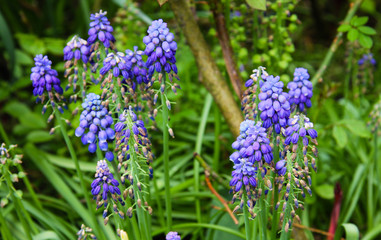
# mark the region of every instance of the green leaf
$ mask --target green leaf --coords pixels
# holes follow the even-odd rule
[[[347,142],[347,135],[345,129],[341,126],[334,126],[333,129],[333,134],[332,132],[334,139],[335,137],[336,142],[340,148],[344,148],[346,146]]]
[[[43,54],[46,52],[46,48],[44,43],[41,39],[37,38],[37,36],[29,34],[18,33],[14,36],[18,39],[20,45],[23,50],[33,55],[42,54]]]
[[[164,5],[168,0],[157,0],[160,6],[160,7]]]
[[[26,138],[27,141],[33,143],[37,143],[46,142],[52,139],[54,137],[48,133],[48,132],[40,130],[38,130],[29,133]]]
[[[371,49],[370,48],[372,47],[373,43],[373,42],[372,38],[368,36],[363,34],[359,34],[359,41],[360,45],[364,47],[365,48]]]
[[[341,32],[345,32],[349,31],[352,27],[350,25],[346,24],[343,24],[339,26],[338,31]]]
[[[266,9],[266,0],[246,0],[247,4],[251,7],[255,9],[261,10],[265,11]]]
[[[55,232],[51,231],[45,231],[40,233],[35,236],[33,236],[33,240],[58,240],[60,239]]]
[[[16,60],[17,64],[29,66],[33,65],[33,61],[32,57],[29,57],[31,56],[25,53],[25,52],[18,49],[17,48],[15,52],[16,54]]]
[[[345,119],[339,122],[343,124],[346,127],[354,134],[361,137],[367,138],[371,137],[371,134],[369,130],[364,122],[360,120],[350,119]]]
[[[333,185],[326,184],[322,184],[324,185],[317,186],[315,191],[321,198],[328,199],[333,199],[334,197],[334,189]]]
[[[359,32],[358,31],[358,30],[353,28],[349,30],[347,36],[348,40],[352,42],[355,41],[358,37]]]
[[[366,22],[367,24],[367,22],[369,18],[366,16],[362,17],[357,17],[352,19],[351,23],[352,25],[357,27],[358,26],[364,25]]]
[[[9,102],[3,109],[4,112],[7,113],[12,116],[16,118],[18,118],[18,117],[31,112],[27,105],[20,102],[12,101],[13,102]]]
[[[47,51],[51,53],[59,55],[63,55],[63,49],[65,46],[65,41],[62,39],[49,38],[45,38],[44,40],[46,47]]]
[[[6,21],[1,12],[0,13],[0,30],[1,28],[0,34],[0,38],[1,38],[3,43],[4,43],[5,50],[7,51],[9,56],[10,72],[12,73],[14,72],[14,68],[15,62],[17,57],[15,53],[14,43],[13,40],[12,35]]]
[[[44,128],[48,125],[47,124],[42,117],[41,114],[33,113],[29,113],[22,115],[20,115],[19,118],[20,122],[25,126],[35,129],[39,129]]]
[[[351,223],[345,223],[341,225],[344,229],[346,234],[346,240],[358,240],[359,238],[359,231],[356,225],[355,225]]]
[[[367,35],[374,35],[376,34],[376,30],[368,26],[361,26],[357,28],[359,29],[358,30],[363,33]]]

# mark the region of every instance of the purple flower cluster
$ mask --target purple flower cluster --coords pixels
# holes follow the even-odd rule
[[[88,62],[90,50],[87,44],[87,41],[75,35],[67,44],[68,45],[64,47],[63,53],[64,51],[64,60],[67,61],[71,60],[74,58],[76,60],[82,59],[83,63],[87,63]]]
[[[181,240],[181,238],[178,234],[177,232],[169,232],[166,236],[166,240]]]
[[[107,151],[106,156],[107,160],[112,161],[114,157],[112,152],[108,151],[108,141],[112,141],[115,137],[115,133],[111,126],[113,123],[113,119],[108,112],[107,108],[103,106],[101,101],[100,96],[93,93],[89,93],[85,100],[82,104],[83,110],[80,117],[80,123],[79,127],[75,131],[75,135],[78,137],[82,136],[81,138],[83,145],[89,144],[88,148],[89,152],[93,153],[96,152],[98,141],[99,148],[103,151]],[[89,132],[85,133],[86,129]]]
[[[250,162],[254,163],[254,161],[260,161],[264,159],[266,163],[270,164],[273,158],[272,150],[269,139],[267,138],[266,129],[262,127],[262,123],[260,122],[255,123],[254,121],[250,120],[246,120],[241,123],[240,128],[240,134],[235,142],[233,142],[232,147],[237,150],[230,157],[231,160],[234,161],[241,157],[242,158],[248,158]]]
[[[87,41],[89,45],[93,44],[97,39],[102,42],[105,48],[110,48],[111,44],[115,42],[115,38],[112,34],[113,30],[113,27],[111,26],[109,21],[106,16],[107,12],[103,12],[101,9],[99,13],[91,14],[90,20],[91,20],[90,24],[90,28],[88,32],[89,37]]]
[[[50,67],[52,63],[47,56],[40,55],[36,55],[34,59],[35,63],[35,67],[32,67],[31,72],[30,79],[32,80],[34,89],[33,92],[34,96],[42,96],[45,90],[50,93],[54,89],[56,93],[61,94],[63,93],[63,89],[60,85],[60,81],[57,76],[58,76],[58,72]]]
[[[174,40],[174,35],[169,30],[166,23],[162,19],[154,20],[147,30],[148,35],[143,38],[143,41],[146,46],[145,53],[148,57],[146,64],[150,76],[155,72],[161,72],[163,68],[168,74],[173,70],[174,73],[177,73],[176,59],[175,56],[177,48],[177,44]]]
[[[238,192],[241,188],[244,183],[247,189],[250,189],[250,184],[252,187],[256,187],[257,183],[255,178],[257,169],[254,165],[256,161],[257,162],[262,161],[263,158],[267,164],[271,163],[273,157],[272,150],[269,139],[267,138],[266,129],[262,127],[262,123],[260,122],[255,123],[254,121],[250,120],[246,120],[241,123],[240,128],[241,135],[237,137],[237,141],[233,142],[232,147],[237,150],[230,156],[230,160],[235,163],[233,169],[235,169],[232,173],[232,180],[229,182],[235,192]]]
[[[289,97],[287,93],[283,92],[283,87],[284,85],[282,81],[279,81],[279,76],[275,77],[271,75],[272,76],[267,76],[265,81],[260,81],[261,88],[261,92],[258,96],[261,102],[258,104],[258,108],[261,112],[260,116],[263,122],[263,127],[268,128],[273,125],[276,133],[279,134],[281,129],[281,127],[285,127],[288,119],[290,115],[290,105],[288,99]]]
[[[362,58],[358,60],[358,65],[361,65],[359,66],[363,65],[363,64],[368,62],[374,66],[376,65],[376,61],[373,57],[373,54],[371,53],[367,54],[363,54]]]
[[[111,194],[111,195],[114,200],[116,199],[116,195],[121,195],[121,190],[117,187],[119,186],[119,182],[115,179],[114,179],[113,175],[110,171],[106,161],[104,160],[100,160],[99,162],[98,160],[95,176],[95,180],[92,182],[91,187],[92,188],[91,192],[94,197],[94,199],[97,199],[98,194],[103,199],[104,203],[104,207],[107,208],[107,203],[108,195]],[[124,202],[121,197],[118,197],[119,202],[124,206]],[[106,209],[103,213],[103,217],[106,218],[107,214],[107,210]]]
[[[308,146],[309,142],[308,135],[312,139],[316,139],[318,135],[317,136],[317,131],[313,128],[313,124],[308,118],[303,115],[298,115],[298,114],[288,120],[288,126],[283,133],[286,138],[285,141],[286,146],[292,144],[290,143],[297,144],[300,138],[302,138],[303,144],[304,146]]]
[[[305,108],[305,107],[310,108],[312,104],[310,99],[311,99],[313,94],[312,90],[313,88],[312,84],[309,80],[309,75],[306,68],[296,68],[294,72],[294,77],[293,81],[289,82],[287,86],[289,90],[289,100],[290,104],[296,106],[294,107],[298,107],[301,112],[303,112]]]
[[[154,157],[151,151],[151,143],[149,139],[147,130],[143,121],[138,119],[136,115],[133,111],[131,107],[119,116],[119,122],[115,124],[116,138],[116,149],[119,149],[119,146],[123,145],[127,147],[122,149],[118,154],[118,159],[123,159],[130,160],[130,155],[128,151],[131,145],[132,147],[133,145],[135,153],[143,155],[146,160],[147,158],[147,164],[151,163]],[[152,167],[149,167],[148,174],[152,179],[153,173]],[[129,143],[130,137],[133,137],[135,143]]]
[[[128,60],[127,62],[126,59],[125,54],[121,52],[116,52],[118,53],[109,53],[103,62],[103,66],[100,70],[100,74],[103,75],[107,74],[111,69],[112,71],[112,75],[115,77],[119,77],[120,75],[127,79],[131,76],[129,74],[128,72],[131,68],[131,64]]]
[[[126,61],[130,63],[129,64],[131,67],[130,77],[135,79],[138,84],[141,84],[143,81],[146,85],[149,81],[149,77],[147,74],[147,70],[145,62],[142,60],[142,56],[144,52],[140,50],[139,51],[137,46],[134,46],[133,51],[128,49],[124,52],[126,52]]]

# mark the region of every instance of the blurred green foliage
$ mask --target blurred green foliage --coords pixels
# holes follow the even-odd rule
[[[147,27],[147,15],[152,19],[164,18],[174,30],[179,47],[177,59],[182,90],[177,96],[169,96],[177,101],[170,121],[176,137],[170,144],[170,170],[175,224],[195,221],[194,199],[193,154],[196,144],[199,125],[205,120],[206,128],[202,138],[201,155],[211,166],[216,155],[219,162],[219,174],[228,181],[232,166],[228,160],[233,137],[214,103],[205,119],[200,118],[208,92],[201,83],[193,56],[167,4],[160,8],[156,1],[138,1],[134,3],[122,1],[80,0],[35,1],[17,0],[0,4],[0,112],[1,118],[0,141],[19,145],[25,155],[23,163],[24,169],[43,207],[43,211],[34,204],[32,196],[23,182],[15,183],[15,187],[24,191],[22,198],[25,207],[37,224],[41,233],[34,239],[71,239],[84,221],[80,211],[73,211],[70,198],[80,210],[83,197],[74,168],[61,135],[49,135],[50,128],[56,125],[45,123],[49,114],[41,115],[41,105],[35,105],[29,76],[35,54],[48,54],[53,61],[53,67],[58,70],[63,82],[63,47],[75,33],[86,39],[90,13],[100,9],[107,10],[117,38],[117,48],[122,50],[136,46],[143,47],[142,39]],[[344,32],[349,43],[341,45],[319,84],[314,88],[313,107],[309,111],[309,115],[319,134],[319,146],[318,173],[313,175],[313,197],[307,197],[302,219],[302,225],[328,231],[335,196],[334,190],[336,182],[340,185],[343,195],[340,218],[341,223],[351,222],[357,226],[363,239],[379,239],[381,235],[381,217],[380,158],[373,159],[381,143],[373,140],[378,136],[367,128],[368,115],[381,93],[381,69],[378,64],[372,71],[374,82],[356,82],[359,72],[357,60],[370,49],[378,63],[380,63],[381,4],[375,0],[365,0],[349,25],[342,25],[338,30]],[[266,66],[271,74],[278,75],[286,82],[292,79],[292,73],[296,67],[306,67],[312,77],[316,72],[336,32],[339,23],[344,17],[350,3],[344,0],[328,1],[284,1],[290,14],[279,8],[276,1],[270,1],[266,13],[249,8],[246,1],[234,1],[224,0],[226,10],[225,16],[238,66],[244,79],[248,79],[252,69],[260,65]],[[156,185],[151,184],[154,214],[152,222],[153,235],[158,239],[163,239],[158,211],[158,202],[164,203],[164,188],[161,149],[162,140],[160,132],[151,131],[153,145],[157,158],[154,162]],[[192,1],[191,6],[216,60],[227,81],[228,77],[208,2]],[[199,196],[202,202],[203,221],[237,230],[224,211],[212,209],[223,207],[204,185],[201,176]],[[96,164],[94,156],[90,155],[77,138],[72,137],[86,181],[90,185]],[[1,211],[15,239],[25,239],[14,209],[14,203],[10,201]],[[223,232],[206,229],[207,239],[233,239],[230,235]],[[64,117],[72,121],[73,127],[69,128],[69,135],[73,136],[77,121],[67,111]],[[216,188],[226,199],[230,199],[227,188],[216,184]],[[183,228],[182,235],[192,239],[192,228]],[[115,237],[115,232],[109,225],[103,229],[110,236]],[[4,185],[0,185],[0,197],[4,199]],[[357,51],[350,59],[347,51]],[[324,239],[321,235],[314,233],[315,239]],[[359,90],[362,84],[366,84],[366,91]],[[345,89],[344,78],[350,79]],[[353,65],[348,69],[349,61]],[[312,236],[307,230],[306,236]],[[216,128],[222,121],[221,128]]]

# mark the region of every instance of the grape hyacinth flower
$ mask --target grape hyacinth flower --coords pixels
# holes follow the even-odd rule
[[[124,52],[126,52],[126,61],[129,62],[128,66],[131,66],[131,72],[130,77],[136,80],[137,83],[140,84],[143,82],[146,84],[149,82],[149,78],[147,74],[147,70],[145,62],[142,60],[142,56],[144,52],[140,50],[139,51],[137,46],[134,46],[133,51],[128,49]]]
[[[80,240],[95,239],[97,239],[95,235],[91,232],[93,231],[91,228],[87,227],[83,224],[82,223],[81,228],[77,233],[78,238],[76,239]]]
[[[166,23],[162,19],[154,20],[147,30],[148,35],[143,38],[143,41],[146,46],[145,53],[148,57],[146,64],[148,72],[151,77],[155,71],[159,73],[164,69],[169,74],[172,70],[176,75],[177,73],[176,59],[175,56],[177,48],[177,44],[174,40],[174,34],[170,32],[168,28]]]
[[[258,114],[258,109],[257,107],[258,101],[257,97],[260,92],[260,82],[263,82],[259,79],[266,79],[268,75],[268,74],[265,69],[266,68],[261,66],[257,68],[259,69],[254,69],[252,74],[250,75],[250,79],[245,82],[245,87],[247,88],[243,94],[241,102],[241,109],[245,115],[245,119],[255,119]]]
[[[108,200],[113,201],[114,205],[113,208],[115,213],[118,213],[123,219],[124,213],[117,210],[116,203],[119,202],[122,206],[126,205],[121,197],[121,193],[119,187],[119,182],[115,179],[114,179],[113,175],[110,171],[106,161],[103,160],[98,161],[95,176],[95,180],[92,182],[91,187],[92,188],[91,192],[97,202],[97,209],[103,205],[105,209],[103,213],[103,218],[106,218],[108,213],[107,209],[108,207]]]
[[[98,40],[102,42],[105,48],[108,48],[113,47],[113,43],[115,42],[115,39],[112,33],[113,31],[113,27],[111,26],[109,21],[106,16],[107,12],[108,11],[104,11],[100,10],[100,12],[93,14],[91,14],[90,19],[91,20],[90,24],[90,28],[88,32],[89,37],[87,41],[89,45],[91,45],[97,41],[95,40]]]
[[[240,134],[235,142],[233,142],[232,146],[236,151],[229,157],[233,162],[241,158],[248,158],[248,161],[252,163],[262,161],[263,158],[266,163],[270,164],[273,159],[272,148],[271,148],[269,139],[267,138],[266,129],[262,127],[262,123],[260,122],[255,123],[254,121],[250,120],[246,120],[241,123],[240,128]]]
[[[102,101],[100,100],[100,96],[93,93],[89,93],[85,100],[82,104],[83,110],[80,117],[80,124],[75,131],[75,135],[81,138],[83,145],[89,144],[88,149],[90,153],[95,153],[97,148],[97,142],[100,149],[106,152],[106,160],[112,161],[114,157],[112,152],[108,151],[108,141],[113,141],[115,137],[115,133],[111,126],[113,123],[113,119],[110,115],[106,107],[102,106]],[[86,129],[88,131],[85,133]]]
[[[304,146],[308,146],[309,140],[307,137],[308,135],[314,141],[317,137],[317,131],[313,128],[313,124],[308,118],[303,115],[298,115],[298,114],[288,120],[288,126],[290,126],[286,128],[284,132],[284,136],[286,137],[285,142],[286,145],[290,145],[290,143],[297,144],[300,138],[301,138]]]
[[[313,94],[312,90],[313,88],[312,84],[309,79],[309,75],[307,69],[303,68],[296,68],[294,72],[294,77],[293,81],[289,82],[287,86],[289,90],[289,102],[292,106],[294,110],[294,108],[299,108],[300,112],[304,111],[305,107],[310,108],[312,104],[310,99],[311,99]]]
[[[280,134],[281,127],[285,127],[288,119],[290,115],[290,105],[288,99],[289,97],[287,93],[283,92],[283,87],[284,85],[282,81],[279,81],[279,76],[275,77],[271,75],[266,77],[266,81],[260,81],[261,88],[261,92],[258,96],[261,102],[258,104],[258,108],[261,112],[260,116],[263,122],[263,127],[268,128],[274,126],[276,134]]]
[[[113,77],[117,77],[122,76],[125,78],[129,78],[128,70],[132,69],[131,68],[131,63],[126,61],[125,54],[121,52],[116,52],[118,53],[109,53],[103,62],[103,66],[100,71],[101,76],[102,75],[106,75],[111,69]]]
[[[368,63],[372,64],[374,66],[376,65],[376,61],[373,57],[373,54],[371,53],[367,53],[369,54],[363,54],[362,58],[358,60],[358,65],[362,66],[363,64]]]
[[[169,232],[166,236],[166,240],[181,240],[181,238],[178,234],[177,232]]]
[[[124,111],[119,117],[119,122],[115,124],[116,140],[116,150],[118,153],[118,160],[120,161],[120,165],[123,160],[129,160],[131,156],[129,151],[132,146],[136,154],[137,154],[147,161],[145,163],[150,164],[153,160],[154,156],[151,150],[151,143],[149,139],[147,130],[143,121],[138,119],[131,106],[130,108]],[[152,178],[153,176],[153,171],[150,166],[148,175]],[[133,144],[128,141],[132,140]]]
[[[35,67],[32,67],[31,72],[30,79],[32,80],[34,89],[33,92],[34,96],[38,96],[37,101],[41,100],[43,103],[43,95],[45,91],[47,91],[49,98],[52,102],[53,107],[54,105],[54,100],[53,95],[58,94],[59,101],[61,99],[59,96],[63,94],[63,90],[61,86],[60,87],[61,82],[58,78],[58,74],[56,70],[52,69],[51,66],[52,62],[47,57],[40,54],[34,58],[35,63]],[[55,92],[54,94],[53,89]]]
[[[311,164],[312,168],[316,171],[316,167],[315,158],[309,156],[307,153],[310,141],[316,145],[318,145],[317,139],[318,135],[316,130],[312,128],[314,127],[313,123],[307,117],[302,114],[298,114],[289,119],[288,122],[289,127],[283,130],[283,135],[286,137],[284,143],[287,147],[284,150],[283,155],[287,152],[292,144],[293,159],[297,158],[298,152],[298,144],[304,157],[304,164],[307,168],[309,157],[311,160]],[[318,153],[316,146],[312,146],[312,151],[317,158]],[[302,143],[300,146],[299,142],[300,140]]]
[[[272,150],[269,139],[267,138],[266,129],[262,127],[261,121],[256,123],[251,120],[246,120],[241,123],[240,128],[241,133],[233,143],[232,146],[236,151],[230,155],[230,159],[234,164],[232,174],[232,178],[230,182],[231,190],[234,194],[233,199],[233,203],[237,195],[241,198],[241,203],[237,206],[235,210],[243,207],[244,201],[242,197],[242,192],[245,191],[248,198],[248,205],[253,218],[255,217],[252,210],[255,204],[256,199],[258,199],[261,193],[257,189],[258,174],[260,174],[261,180],[266,176],[267,168],[263,166],[264,162],[270,164],[273,158]],[[267,186],[271,191],[272,187],[270,181],[265,181]],[[265,194],[267,193],[267,189],[265,189]],[[252,192],[254,193],[254,197],[252,197]]]
[[[67,44],[68,45],[64,47],[63,53],[64,51],[64,59],[65,61],[69,61],[73,59],[74,57],[74,66],[78,60],[82,59],[83,63],[87,63],[88,61],[90,50],[87,44],[87,41],[75,35]]]
[[[281,176],[285,175],[285,174],[287,170],[286,166],[286,162],[285,160],[281,160],[277,162],[275,166],[275,169],[279,176]]]
[[[146,176],[153,177],[153,170],[150,164],[152,163],[154,156],[151,150],[151,144],[148,137],[148,133],[143,121],[138,119],[131,106],[130,108],[125,110],[119,117],[119,122],[115,124],[116,138],[116,146],[115,151],[117,154],[117,158],[119,162],[118,167],[118,171],[122,171],[122,166],[124,167],[124,171],[122,174],[122,183],[125,184],[125,179],[129,180],[130,185],[123,194],[124,196],[128,195],[131,199],[135,199],[138,208],[143,207],[151,214],[153,209],[148,204],[146,196],[143,192],[147,191],[147,185]],[[132,218],[132,208],[127,215]]]

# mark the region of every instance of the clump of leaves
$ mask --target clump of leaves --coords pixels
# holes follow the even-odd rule
[[[347,38],[350,42],[354,42],[357,40],[362,47],[370,49],[372,47],[373,43],[371,36],[376,34],[376,30],[371,27],[365,25],[368,21],[369,18],[366,16],[362,17],[354,16],[351,20],[349,24],[342,24],[338,29],[339,32],[347,32]]]

